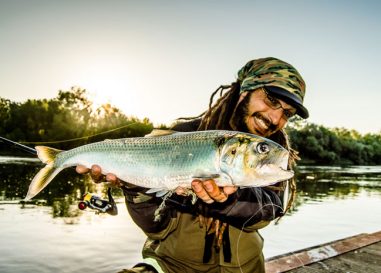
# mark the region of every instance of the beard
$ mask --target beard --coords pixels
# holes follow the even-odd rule
[[[251,92],[246,96],[244,97],[242,101],[238,104],[230,120],[230,126],[231,126],[233,130],[244,132],[254,133],[255,132],[250,132],[249,128],[248,128],[246,120],[249,118],[254,118],[261,119],[266,125],[268,127],[267,132],[270,135],[276,132],[277,128],[277,126],[273,124],[272,123],[271,121],[260,113],[259,112],[249,113],[249,110],[250,98],[253,92]]]

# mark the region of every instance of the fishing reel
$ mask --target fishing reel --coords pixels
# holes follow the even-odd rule
[[[84,194],[82,201],[78,202],[78,207],[80,210],[84,210],[88,207],[92,209],[96,210],[97,213],[107,213],[111,215],[117,215],[118,213],[116,204],[112,196],[111,192],[111,188],[108,188],[107,194],[108,196],[108,200],[101,199],[100,197],[92,193],[88,193]]]

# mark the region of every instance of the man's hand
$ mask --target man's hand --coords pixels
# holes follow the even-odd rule
[[[108,182],[115,186],[120,186],[122,185],[120,180],[113,174],[109,173],[107,175],[103,175],[101,171],[101,167],[97,165],[93,165],[90,170],[84,166],[80,165],[76,166],[76,171],[80,174],[85,174],[90,172],[90,175],[92,179],[95,183]]]
[[[216,182],[212,179],[208,179],[210,180],[203,180],[205,181],[197,180],[193,180],[191,185],[193,190],[200,199],[207,203],[213,203],[214,201],[219,202],[225,202],[228,198],[229,195],[232,194],[237,191],[238,188],[234,186],[226,186],[221,188],[217,186]]]

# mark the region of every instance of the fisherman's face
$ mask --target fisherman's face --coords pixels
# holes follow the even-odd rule
[[[285,126],[289,117],[296,113],[296,109],[283,101],[266,94],[263,89],[258,89],[254,91],[242,93],[239,100],[235,113],[232,118],[237,130],[249,132],[260,136],[267,137],[273,134]],[[280,108],[274,110],[274,103]]]

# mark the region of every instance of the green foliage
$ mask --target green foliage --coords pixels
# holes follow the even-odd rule
[[[303,161],[327,165],[329,164],[338,165],[348,164],[361,165],[377,165],[381,164],[381,134],[367,134],[363,136],[354,130],[349,130],[342,128],[336,128],[330,129],[314,124],[305,124],[301,126],[299,124],[296,126],[289,126],[287,129],[290,136],[292,145],[294,149],[298,150]]]
[[[25,102],[21,103],[12,102],[4,98],[0,98],[0,135],[17,142],[22,142],[31,145],[40,142],[61,149],[68,149],[88,143],[102,140],[108,138],[118,138],[125,137],[142,136],[148,133],[152,130],[153,126],[147,118],[140,120],[134,117],[128,117],[118,109],[108,104],[102,105],[95,110],[92,101],[89,100],[85,89],[74,87],[67,91],[59,91],[57,97],[52,99],[44,99],[40,100],[30,99]],[[52,141],[58,141],[54,143],[48,143]]]

